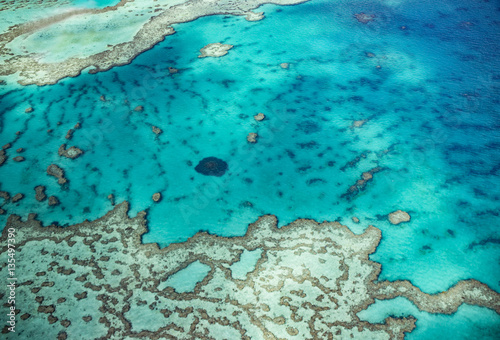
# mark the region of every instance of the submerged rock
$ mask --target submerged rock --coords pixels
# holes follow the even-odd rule
[[[24,198],[24,195],[20,193],[17,194],[12,197],[12,202],[15,203],[19,201]]]
[[[30,113],[34,111],[35,110],[31,107],[27,107],[29,108],[25,109],[25,113]]]
[[[2,198],[6,201],[10,199],[10,194],[8,192],[4,191],[0,191],[0,198]]]
[[[362,176],[363,180],[367,181],[372,179],[373,177],[372,173],[368,172],[364,172],[363,174],[362,172]]]
[[[200,52],[201,54],[197,57],[199,58],[212,57],[220,57],[225,55],[229,52],[227,51],[231,49],[235,46],[228,44],[217,43],[213,43],[205,46],[201,49],[200,48]]]
[[[73,137],[74,129],[69,129],[67,132],[66,136],[64,137],[69,140],[70,139]]]
[[[47,169],[47,173],[48,175],[56,177],[58,179],[58,183],[62,185],[63,184],[67,183],[67,179],[64,176],[64,170],[58,166],[54,164],[50,164]]]
[[[5,152],[2,148],[2,150],[0,150],[0,165],[1,165],[6,161],[7,157]]]
[[[254,12],[250,11],[246,13],[246,15],[245,19],[248,21],[259,21],[263,19],[264,17],[264,12]]]
[[[257,142],[258,134],[256,133],[249,133],[247,136],[247,141],[250,143],[255,143]]]
[[[60,202],[56,196],[50,196],[48,200],[48,205],[51,206],[56,206],[60,204]]]
[[[224,161],[215,157],[208,157],[201,160],[195,168],[195,171],[204,175],[211,176],[215,176],[219,177],[223,175],[227,171],[228,167],[227,163]]]
[[[115,204],[115,198],[113,194],[109,194],[107,197],[110,202],[114,207]]]
[[[265,115],[263,113],[259,113],[256,115],[254,115],[254,119],[257,121],[261,121],[265,119]]]
[[[397,210],[397,211],[390,213],[388,216],[390,223],[396,225],[405,222],[409,222],[411,218],[411,216],[406,212],[401,210]]]
[[[179,70],[173,67],[168,67],[169,73],[172,74],[178,73]]]
[[[155,126],[152,126],[152,131],[157,135],[161,134],[163,131],[159,128]]]
[[[136,107],[135,106],[134,111],[138,112],[142,112],[144,109],[145,108],[141,105],[140,105]]]
[[[353,121],[352,126],[351,124],[351,128],[359,128],[363,126],[366,122],[368,122],[367,118],[362,120],[357,120]]]
[[[352,217],[352,221],[355,223],[359,223],[360,222],[359,218],[355,217]]]
[[[361,178],[363,179],[358,179],[355,184],[350,187],[349,188],[346,193],[340,197],[348,197],[346,198],[351,199],[355,196],[362,190],[364,189],[367,183],[373,179],[374,174],[383,170],[383,168],[379,167],[375,167],[368,171],[362,173]],[[340,170],[346,169],[344,168],[352,167],[358,163],[362,158],[366,158],[366,155],[362,154],[362,155],[357,157],[354,161],[350,162]]]
[[[46,199],[47,197],[45,193],[46,188],[43,186],[40,185],[35,187],[35,196],[36,200],[41,202],[42,201]]]
[[[373,14],[366,14],[362,12],[354,15],[356,19],[360,22],[364,24],[366,24],[371,21],[373,21],[376,16]]]
[[[58,154],[61,156],[68,157],[66,158],[74,159],[78,157],[83,154],[83,151],[80,149],[74,146],[72,146],[67,149],[66,148],[66,144],[62,144],[59,148],[58,150]]]
[[[25,158],[21,156],[17,156],[12,159],[16,162],[22,162],[26,159]]]

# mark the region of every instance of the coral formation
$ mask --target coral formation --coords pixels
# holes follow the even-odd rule
[[[230,49],[231,49],[235,46],[228,44],[217,43],[213,43],[205,46],[201,49],[200,50],[200,54],[197,58],[214,57],[220,57],[226,55]]]
[[[157,134],[155,135],[160,135],[163,131],[159,128],[155,126],[152,126],[152,129],[153,133]]]
[[[45,186],[40,185],[35,187],[35,197],[37,201],[44,201],[47,197],[46,193],[45,195],[45,190],[46,190]]]
[[[52,164],[48,166],[47,170],[47,174],[51,176],[55,177],[58,179],[58,183],[62,185],[68,182],[64,175],[64,170],[55,164]]]
[[[83,154],[83,151],[80,149],[74,146],[72,146],[68,148],[66,148],[66,144],[62,144],[59,148],[58,150],[58,154],[67,158],[74,159],[78,157]]]
[[[265,115],[263,113],[259,113],[256,115],[254,115],[254,119],[257,121],[261,121],[265,119]]]
[[[415,328],[416,319],[412,316],[399,318],[387,317],[384,323],[374,324],[360,320],[357,313],[380,299],[390,299],[400,296],[408,298],[421,310],[433,313],[453,313],[463,303],[488,307],[500,314],[500,295],[476,280],[461,281],[447,291],[433,295],[424,293],[407,281],[377,281],[382,266],[368,259],[382,239],[380,229],[370,226],[359,236],[338,223],[320,223],[310,220],[299,220],[278,229],[276,217],[267,214],[249,226],[246,236],[227,238],[200,232],[186,242],[161,249],[155,244],[141,244],[141,235],[147,232],[145,212],[129,219],[127,202],[116,206],[102,218],[63,228],[55,226],[43,227],[32,213],[23,221],[19,216],[11,215],[2,234],[0,256],[6,256],[8,230],[16,230],[17,308],[19,336],[26,338],[34,337],[42,324],[47,338],[220,338],[242,339],[289,338],[294,335],[298,338],[328,339],[332,338],[401,339]],[[191,291],[177,292],[164,282],[196,261],[210,267],[209,272]],[[244,279],[233,279],[231,266],[239,261],[243,251],[262,251],[255,267]],[[5,261],[0,269],[2,276],[8,272]],[[7,313],[8,305],[1,305],[0,312]],[[0,291],[0,299],[6,294]]]
[[[219,177],[223,175],[229,167],[226,162],[218,158],[214,157],[208,157],[201,160],[195,168],[195,171],[204,175],[211,176],[215,176]]]
[[[257,142],[258,134],[256,133],[249,133],[247,136],[247,141],[250,143],[255,143]]]
[[[20,193],[17,194],[12,197],[12,202],[15,203],[19,201],[24,198],[24,195]]]
[[[367,14],[362,12],[354,15],[357,20],[362,23],[365,24],[369,23],[369,22],[373,21],[376,16],[373,14]]]
[[[393,212],[388,215],[388,220],[389,218],[390,223],[396,225],[405,222],[409,222],[411,218],[409,214],[407,212],[400,210],[398,210]]]
[[[51,206],[55,206],[60,204],[60,203],[59,199],[55,196],[50,196],[48,199],[48,205]]]
[[[155,202],[159,202],[161,199],[161,193],[156,192],[158,193],[154,193],[152,197],[153,201]]]
[[[167,36],[176,33],[172,25],[180,23],[192,21],[200,17],[214,15],[233,15],[244,16],[249,22],[263,19],[263,13],[255,13],[251,11],[264,3],[272,3],[278,5],[292,5],[301,3],[308,0],[249,0],[244,2],[192,0],[179,1],[179,3],[159,5],[131,38],[128,34],[123,35],[124,39],[117,39],[117,34],[104,36],[103,39],[114,40],[111,44],[102,44],[100,48],[90,48],[88,52],[82,55],[74,55],[71,43],[65,47],[66,53],[60,51],[55,61],[48,62],[38,50],[25,50],[19,46],[23,45],[26,38],[52,30],[56,27],[71,27],[71,22],[81,20],[80,34],[85,35],[87,31],[95,31],[89,29],[88,24],[102,19],[111,16],[120,18],[131,13],[142,13],[148,11],[149,2],[127,1],[123,0],[116,5],[98,9],[81,8],[63,12],[49,17],[12,26],[7,31],[0,35],[0,54],[4,56],[4,61],[0,66],[0,75],[18,74],[18,82],[23,85],[34,84],[40,85],[53,84],[66,77],[76,77],[85,69],[90,68],[89,73],[95,73],[108,70],[116,66],[128,64],[138,55],[152,48]]]

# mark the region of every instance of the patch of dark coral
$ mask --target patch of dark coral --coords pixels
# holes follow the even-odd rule
[[[215,176],[219,177],[225,174],[228,168],[228,164],[224,161],[218,158],[214,157],[208,157],[201,160],[195,168],[197,172],[207,176]]]

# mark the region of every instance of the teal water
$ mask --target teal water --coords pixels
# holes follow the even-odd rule
[[[236,262],[230,267],[232,276],[233,278],[241,280],[245,280],[247,278],[247,274],[255,269],[256,265],[262,254],[262,249],[259,248],[252,251],[244,250],[240,257],[240,261]]]
[[[157,242],[162,246],[183,241],[201,229],[224,236],[244,235],[248,224],[264,214],[276,214],[282,226],[298,218],[338,220],[359,234],[371,223],[382,230],[383,238],[372,259],[383,264],[380,280],[407,279],[429,294],[445,290],[461,279],[475,278],[500,291],[499,179],[500,161],[499,105],[500,71],[498,10],[496,2],[440,1],[313,1],[292,7],[262,6],[266,19],[250,23],[240,17],[222,16],[200,18],[194,22],[175,25],[177,33],[135,59],[132,64],[94,75],[86,74],[45,87],[7,85],[0,88],[0,138],[2,145],[15,139],[17,130],[23,132],[8,151],[9,161],[0,167],[0,189],[27,196],[17,204],[8,203],[1,206],[8,214],[36,212],[43,222],[64,225],[101,216],[113,207],[106,197],[112,192],[117,202],[131,201],[132,214],[147,209],[150,230],[143,238],[143,242]],[[228,162],[229,169],[223,177],[206,177],[193,170],[201,159],[212,156]],[[82,127],[67,144],[80,147],[86,153],[73,161],[57,156],[58,146],[66,141],[64,135],[78,121]],[[200,48],[215,41],[235,45],[226,57],[197,59]],[[355,197],[343,196],[364,172],[378,166],[384,169]],[[52,208],[35,200],[33,187],[45,184],[48,195],[57,195],[62,205]],[[44,171],[53,162],[64,168],[70,184],[63,189]],[[411,223],[392,226],[385,215],[399,208],[412,214]],[[376,20],[366,25],[356,22],[353,13],[376,13]],[[25,148],[25,162],[16,163],[11,160],[19,146]],[[247,144],[246,137],[249,132],[259,133],[258,144]],[[369,120],[360,128],[350,128],[354,120]],[[262,111],[267,118],[258,124],[252,117]],[[153,204],[151,195],[162,192],[162,202]],[[164,132],[156,137],[151,126],[160,127]],[[167,67],[178,67],[179,73],[170,75]],[[286,71],[278,65],[283,62],[291,63]],[[31,105],[35,110],[31,115],[23,112]],[[362,220],[358,225],[351,221],[352,215]],[[143,113],[132,110],[143,104]],[[7,215],[1,215],[0,221],[4,226]]]
[[[70,0],[71,4],[74,6],[84,7],[93,8],[102,8],[110,6],[114,6],[120,2],[120,0]]]

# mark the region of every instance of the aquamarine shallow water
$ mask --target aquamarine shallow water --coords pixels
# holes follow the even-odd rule
[[[361,319],[373,323],[382,323],[384,319],[390,316],[395,317],[405,317],[414,316],[417,320],[415,330],[405,336],[405,339],[454,339],[461,340],[472,339],[493,340],[498,339],[500,316],[493,311],[483,307],[473,306],[465,304],[459,307],[457,311],[451,315],[432,314],[419,311],[418,308],[405,298],[396,298],[391,300],[378,300],[366,309],[357,314]]]
[[[239,17],[208,17],[175,26],[177,33],[135,59],[132,64],[94,75],[87,74],[46,87],[6,85],[1,88],[0,138],[3,145],[14,140],[16,131],[24,131],[7,154],[12,158],[17,148],[26,147],[24,163],[7,162],[0,169],[1,189],[27,196],[19,204],[4,204],[3,209],[23,216],[35,211],[45,223],[67,224],[98,218],[112,208],[106,196],[113,192],[117,202],[128,200],[132,208],[131,215],[147,208],[150,232],[143,237],[143,242],[157,242],[162,246],[185,240],[201,229],[225,236],[244,235],[247,225],[266,213],[277,215],[282,226],[298,218],[341,221],[359,234],[371,223],[382,230],[383,238],[372,259],[383,264],[380,279],[407,279],[429,294],[445,290],[461,279],[475,278],[500,291],[499,202],[499,116],[500,60],[497,47],[500,40],[497,3],[407,1],[381,2],[316,0],[295,7],[261,6],[267,18],[259,22],[248,22]],[[221,158],[229,164],[229,171],[220,178],[202,176],[193,170],[200,159],[210,156]],[[66,133],[77,121],[83,124],[68,144],[80,147],[86,154],[73,161],[56,155]],[[350,200],[342,196],[364,171],[378,166],[383,168],[360,194]],[[218,59],[196,58],[201,47],[214,41],[235,45],[228,55]],[[71,183],[63,190],[44,170],[53,162],[64,168]],[[62,205],[51,208],[35,200],[33,187],[45,184],[48,195],[57,195]],[[398,208],[410,212],[413,221],[397,226],[390,225],[385,216]],[[376,13],[377,19],[365,26],[351,16],[359,12]],[[245,142],[248,132],[257,132],[261,138],[255,146]],[[362,128],[351,129],[353,120],[369,119]],[[263,111],[268,119],[257,124],[252,115]],[[163,200],[155,205],[150,198],[154,192],[162,192]],[[164,131],[158,138],[152,131],[153,124]],[[179,68],[179,74],[169,75],[169,66]],[[291,67],[284,71],[278,64],[289,62]],[[144,105],[144,112],[132,111],[137,105]],[[354,215],[361,219],[359,226],[350,220]],[[36,108],[32,114],[23,113],[28,106]],[[98,100],[104,93],[107,102]],[[5,225],[6,214],[0,220]]]

